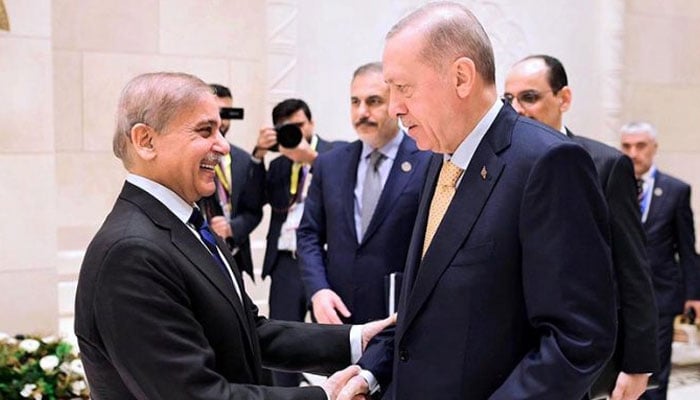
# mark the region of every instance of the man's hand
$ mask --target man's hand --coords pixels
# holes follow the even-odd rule
[[[347,384],[349,380],[357,375],[361,370],[359,366],[355,365],[351,365],[345,369],[335,373],[326,380],[321,386],[331,400],[335,400],[339,394],[340,390]]]
[[[338,310],[342,316],[347,318],[351,316],[351,314],[343,302],[337,294],[330,289],[321,289],[314,294],[311,299],[313,312],[315,318],[318,323],[327,324],[343,324],[335,310]]]
[[[229,223],[225,217],[221,216],[216,216],[211,218],[209,224],[213,232],[222,238],[225,239],[233,236],[233,233]]]
[[[637,400],[645,391],[647,386],[649,377],[647,373],[635,374],[627,374],[621,371],[617,379],[615,388],[612,393],[611,400]]]
[[[284,156],[290,159],[295,162],[306,164],[312,164],[315,160],[317,156],[317,152],[311,148],[310,144],[306,140],[302,139],[298,146],[291,149],[279,146],[279,152]]]
[[[369,399],[369,389],[367,381],[360,375],[356,375],[350,379],[342,389],[339,394],[337,400],[354,400]]]
[[[372,338],[387,327],[395,324],[397,319],[397,314],[395,313],[390,316],[384,319],[370,322],[362,325],[362,352],[366,349],[367,345]]]
[[[258,159],[262,160],[266,154],[269,148],[277,143],[276,132],[274,128],[270,127],[262,127],[259,132],[258,140],[256,144],[255,149],[253,156]]]

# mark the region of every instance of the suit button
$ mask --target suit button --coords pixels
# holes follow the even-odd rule
[[[409,352],[406,350],[400,350],[399,353],[399,357],[400,361],[405,362],[407,362],[409,358]]]

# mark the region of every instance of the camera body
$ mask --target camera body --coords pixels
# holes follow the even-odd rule
[[[302,131],[297,124],[293,123],[289,123],[287,124],[283,124],[275,127],[276,135],[277,139],[277,143],[268,149],[275,152],[279,151],[279,146],[287,148],[294,148],[298,146],[301,141],[303,137]]]
[[[225,107],[221,107],[220,110],[220,118],[223,120],[232,120],[230,119],[242,120],[244,117],[244,108]]]

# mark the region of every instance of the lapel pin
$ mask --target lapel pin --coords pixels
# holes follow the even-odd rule
[[[410,172],[412,168],[411,162],[405,161],[401,164],[401,168],[403,172]]]
[[[482,180],[486,180],[488,172],[487,171],[485,166],[482,166],[482,168],[480,174],[482,178]]]
[[[663,192],[662,188],[658,187],[654,189],[653,194],[658,197],[659,195],[660,197],[663,193]]]

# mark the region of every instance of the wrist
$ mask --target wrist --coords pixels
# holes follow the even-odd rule
[[[259,160],[263,160],[267,152],[267,149],[260,147],[256,145],[253,150],[252,152],[252,156],[257,159]]]

